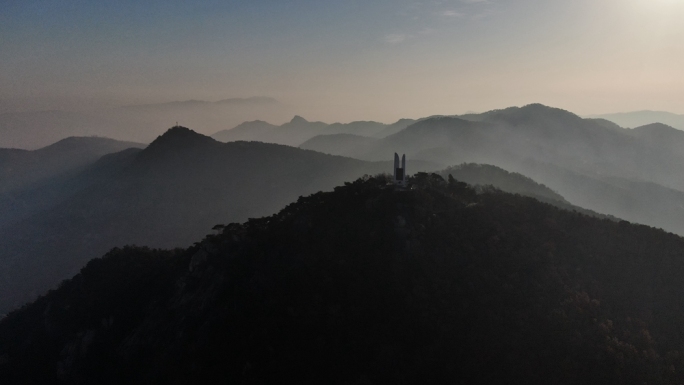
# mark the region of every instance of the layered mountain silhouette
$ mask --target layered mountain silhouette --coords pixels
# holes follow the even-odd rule
[[[474,187],[491,185],[505,192],[530,196],[544,202],[551,203],[569,204],[562,196],[545,186],[525,176],[518,173],[511,173],[499,167],[483,164],[465,163],[460,165],[449,167],[439,173],[445,180],[450,175],[458,180],[466,183]]]
[[[415,122],[415,120],[402,119],[393,124],[386,124],[369,121],[362,121],[347,123],[337,123],[329,124],[321,122],[310,122],[300,116],[295,116],[290,122],[277,126],[261,121],[246,122],[231,129],[218,132],[211,136],[218,141],[227,142],[243,140],[282,144],[293,146],[298,146],[319,135],[333,135],[337,136],[342,134],[365,137],[383,137],[398,132]]]
[[[684,131],[684,115],[661,111],[651,111],[645,110],[643,111],[637,111],[620,113],[597,115],[592,116],[592,117],[605,119],[613,122],[623,127],[628,127],[632,128],[657,123],[665,124]]]
[[[139,143],[116,141],[111,139],[96,137],[70,137],[38,150],[31,151],[15,149],[0,149],[0,227],[12,221],[36,212],[57,202],[64,198],[74,191],[74,186],[66,186],[66,182],[76,175],[82,172],[94,162],[104,155],[121,151],[128,148],[140,148],[145,146]]]
[[[275,212],[301,195],[332,188],[346,180],[352,180],[362,175],[391,171],[390,162],[369,162],[327,155],[280,145],[251,142],[221,143],[182,127],[173,127],[143,150],[129,150],[104,157],[73,177],[51,185],[46,189],[32,190],[24,194],[28,203],[57,194],[63,199],[38,211],[0,226],[0,313],[25,302],[74,274],[88,260],[98,256],[115,246],[134,244],[162,247],[187,246],[210,230],[215,224],[241,221]],[[413,162],[414,171],[439,168],[436,164]]]
[[[298,148],[309,149],[333,155],[339,155],[344,154],[353,157],[363,156],[368,153],[369,149],[373,143],[379,139],[365,136],[349,134],[329,134],[327,135],[318,135],[302,143]]]
[[[644,144],[660,151],[671,153],[672,156],[680,157],[684,156],[684,131],[675,128],[661,123],[654,123],[648,125],[640,126],[635,128],[630,132],[633,136],[638,138]]]
[[[412,190],[387,188],[387,178],[367,178],[297,200],[273,216],[228,225],[187,249],[168,251],[129,247],[110,251],[105,257],[91,261],[80,273],[40,299],[0,321],[0,380],[3,384],[112,383],[269,383],[444,384],[448,383],[609,384],[677,384],[684,381],[684,371],[681,299],[684,294],[684,239],[646,226],[596,218],[560,209],[531,198],[489,190],[477,191],[452,178],[420,173],[411,178]],[[475,166],[463,166],[464,173],[472,172]]]
[[[4,190],[21,187],[55,177],[68,172],[76,171],[100,158],[101,156],[128,148],[141,148],[146,146],[139,143],[119,141],[101,137],[70,137],[40,149],[31,151],[7,148],[0,148],[0,189]]]
[[[680,211],[684,205],[684,180],[681,176],[681,166],[684,162],[684,156],[678,144],[684,134],[674,129],[661,125],[641,127],[633,130],[625,129],[601,119],[584,119],[566,111],[536,104],[518,108],[512,108],[456,117],[436,117],[422,120],[393,135],[357,146],[348,145],[350,141],[340,140],[336,149],[334,140],[319,140],[306,143],[306,148],[370,160],[391,149],[404,153],[412,159],[420,159],[446,164],[458,164],[465,162],[493,164],[510,171],[518,172],[550,187],[574,204],[599,212],[684,234],[684,216]]]
[[[258,118],[282,121],[293,115],[290,108],[271,98],[265,97],[233,98],[216,101],[190,100],[154,104],[134,105],[89,111],[33,111],[0,113],[0,147],[27,149],[38,149],[70,136],[85,136],[98,135],[120,140],[150,143],[168,127],[175,122],[194,127],[205,133],[212,133],[238,124],[244,121]]]
[[[183,127],[173,127],[143,150],[133,148],[117,153],[106,155],[71,178],[64,178],[24,193],[25,202],[48,201],[29,215],[0,226],[0,259],[2,275],[0,282],[0,314],[33,298],[74,274],[87,261],[104,253],[113,247],[134,244],[166,248],[187,246],[205,234],[215,225],[243,221],[275,212],[301,195],[332,188],[346,180],[352,180],[361,175],[391,172],[391,161],[369,162],[329,155],[287,146],[254,142],[222,143]],[[598,215],[570,204],[555,192],[523,176],[485,165],[464,165],[448,171],[471,183],[487,188],[492,187],[537,198],[566,209]],[[409,173],[442,168],[439,164],[409,159]]]

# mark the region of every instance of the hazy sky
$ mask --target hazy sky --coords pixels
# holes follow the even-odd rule
[[[98,105],[195,99],[217,100],[230,97],[271,96],[294,107],[308,118],[327,120],[373,119],[390,122],[400,117],[419,117],[434,114],[452,114],[539,102],[584,114],[650,109],[684,113],[684,0],[455,0],[447,1],[361,0],[137,1],[68,1],[0,0],[0,102],[23,109],[92,107]]]

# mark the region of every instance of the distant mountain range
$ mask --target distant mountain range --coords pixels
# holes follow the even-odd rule
[[[95,161],[104,155],[133,147],[142,148],[147,145],[139,143],[119,141],[100,137],[70,137],[37,150],[30,151],[26,150],[0,148],[0,190],[6,190],[14,188],[24,187],[28,184],[37,183],[43,180],[57,176],[65,172],[72,172]]]
[[[283,121],[292,115],[290,108],[270,97],[254,97],[252,98],[232,98],[214,102],[198,100],[179,101],[155,104],[135,105],[85,112],[54,111],[8,112],[0,114],[0,148],[38,149],[70,136],[88,136],[95,135],[108,137],[120,140],[148,143],[176,122],[195,127],[201,132],[210,133],[236,125],[246,120],[261,118]]]
[[[279,126],[273,125],[263,121],[254,121],[242,123],[234,128],[220,131],[212,135],[214,139],[224,142],[244,140],[249,141],[256,141],[294,146],[298,146],[319,135],[352,135],[358,137],[380,138],[397,133],[417,121],[409,119],[402,119],[392,124],[386,124],[369,121],[360,121],[343,124],[339,123],[329,124],[321,122],[310,122],[300,116],[295,116],[291,121]]]
[[[83,184],[67,184],[62,182],[70,179],[87,169],[91,164],[103,156],[130,148],[143,148],[143,144],[128,142],[116,141],[111,139],[95,137],[70,137],[46,147],[32,151],[13,149],[0,149],[0,227],[9,223],[37,212],[68,196],[76,190],[82,188]]]
[[[419,159],[450,165],[471,162],[497,165],[507,170],[518,172],[548,186],[576,205],[602,213],[684,234],[684,180],[680,167],[684,162],[684,132],[661,124],[649,125],[628,130],[603,119],[583,119],[569,112],[537,104],[457,117],[436,117],[421,120],[392,135],[374,140],[363,140],[348,136],[318,136],[303,144],[305,148],[338,155],[345,155],[367,160],[378,160],[380,155],[391,151],[406,153],[409,159]]]
[[[680,130],[684,130],[684,115],[661,111],[636,111],[634,112],[607,114],[587,116],[591,118],[600,118],[608,120],[617,124],[623,127],[632,128],[657,123],[665,124]]]

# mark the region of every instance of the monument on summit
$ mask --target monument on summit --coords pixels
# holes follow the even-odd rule
[[[406,158],[404,154],[401,159],[401,165],[399,161],[399,157],[396,152],[394,155],[394,184],[399,186],[406,187],[407,185],[406,162]]]

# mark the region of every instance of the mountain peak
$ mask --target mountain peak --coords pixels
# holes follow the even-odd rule
[[[646,131],[665,132],[676,132],[681,130],[679,130],[666,124],[655,122],[657,123],[653,123],[637,127],[634,128],[634,130]]]
[[[544,122],[555,124],[575,124],[583,119],[568,111],[562,109],[551,107],[538,103],[534,103],[519,107],[511,107],[503,109],[489,111],[482,114],[475,120],[492,120],[496,121],[503,120],[504,122],[511,123],[515,125],[526,125],[534,121],[539,122]]]
[[[651,138],[652,140],[669,141],[669,144],[680,143],[684,136],[684,131],[662,123],[653,123],[637,127],[631,130],[632,134],[638,137],[645,138]]]
[[[121,141],[109,138],[97,136],[70,136],[45,147],[43,147],[34,151],[47,152],[72,151],[76,151],[80,152],[87,148],[93,149],[96,148],[122,148],[136,147],[140,148],[145,146],[140,143]]]
[[[163,134],[153,141],[152,144],[159,142],[166,142],[172,140],[174,141],[179,140],[211,140],[210,138],[204,135],[198,133],[186,127],[177,125],[170,128]]]
[[[542,114],[546,114],[552,116],[559,117],[563,116],[565,117],[580,118],[575,114],[563,109],[547,106],[543,104],[539,103],[532,103],[519,108],[520,111],[524,111],[530,113]]]
[[[296,114],[290,122],[292,124],[299,124],[308,123],[308,121],[302,117]]]
[[[176,125],[168,130],[163,134],[156,138],[145,150],[145,152],[154,152],[158,149],[165,148],[181,148],[212,143],[219,143],[207,136],[198,133],[186,127]]]

